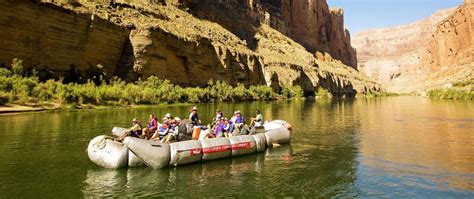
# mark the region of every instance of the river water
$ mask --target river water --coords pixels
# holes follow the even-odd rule
[[[145,120],[150,112],[160,115],[170,112],[178,116],[186,116],[190,106],[159,106],[127,109],[65,111],[0,115],[0,198],[45,198],[118,197],[180,196],[185,197],[253,197],[257,196],[290,197],[429,197],[442,198],[451,197],[474,198],[474,102],[437,101],[416,97],[392,97],[385,98],[332,101],[289,101],[203,104],[199,105],[201,118],[208,122],[215,109],[220,108],[227,116],[234,110],[241,110],[247,118],[257,109],[261,110],[266,118],[277,118],[289,121],[294,128],[291,144],[269,149],[264,153],[173,168],[153,170],[146,167],[115,170],[103,169],[90,162],[85,151],[89,140],[97,135],[109,132],[113,126],[128,126],[131,119],[137,117]]]

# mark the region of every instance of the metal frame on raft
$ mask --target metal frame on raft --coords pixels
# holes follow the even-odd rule
[[[126,137],[123,143],[108,139],[104,135],[98,136],[90,141],[87,150],[89,159],[96,164],[103,167],[113,169],[122,168],[127,166],[131,167],[138,166],[145,164],[153,169],[157,169],[169,166],[176,166],[203,161],[207,161],[251,154],[264,151],[269,147],[275,144],[285,144],[290,142],[291,138],[291,125],[284,121],[279,120],[270,122],[264,124],[265,133],[235,136],[228,138],[216,138],[200,140],[190,140],[172,143],[170,144],[160,143],[148,140],[131,137]]]

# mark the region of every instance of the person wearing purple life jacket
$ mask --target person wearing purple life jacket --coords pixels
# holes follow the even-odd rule
[[[219,119],[223,119],[223,113],[219,110],[221,109],[217,109],[216,111],[216,115],[212,120],[212,126],[213,126],[217,123]]]
[[[229,132],[233,134],[231,135],[236,135],[240,134],[240,130],[242,129],[245,124],[245,119],[242,115],[240,111],[240,110],[234,112],[234,115],[231,119],[233,128],[233,131]]]
[[[146,139],[150,138],[153,133],[158,129],[158,125],[157,118],[152,114],[150,114],[147,128],[143,129],[141,137]]]
[[[214,127],[214,134],[216,138],[223,137],[224,135],[225,130],[227,127],[226,123],[223,121],[225,120],[219,119]]]

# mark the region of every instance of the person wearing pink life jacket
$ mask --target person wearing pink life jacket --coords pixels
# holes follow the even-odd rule
[[[148,124],[147,128],[143,129],[141,137],[146,139],[150,138],[153,133],[157,130],[158,126],[157,118],[152,114],[150,114],[149,117]]]

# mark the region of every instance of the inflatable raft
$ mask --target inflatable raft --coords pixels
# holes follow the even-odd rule
[[[115,169],[119,168],[139,166],[144,164],[154,169],[157,169],[170,166],[175,166],[204,161],[209,161],[217,159],[227,158],[261,152],[276,144],[285,144],[290,142],[291,138],[291,125],[285,121],[280,120],[276,120],[264,124],[264,133],[259,133],[251,135],[241,135],[228,138],[217,138],[198,140],[191,140],[181,141],[169,144],[131,137],[126,137],[123,143],[115,141],[104,135],[98,136],[91,140],[88,146],[87,151],[89,159],[96,164],[105,168]],[[116,127],[111,131],[114,135],[119,136],[126,132],[126,129]]]

